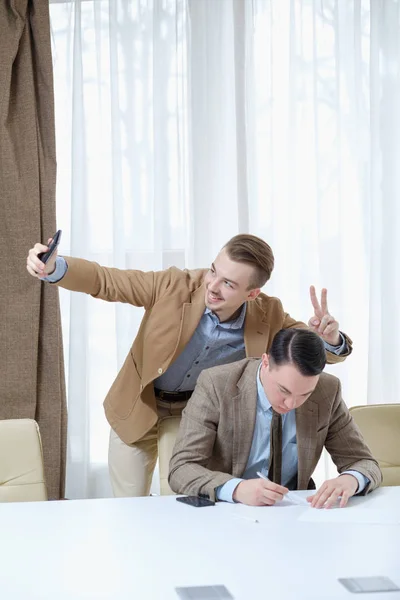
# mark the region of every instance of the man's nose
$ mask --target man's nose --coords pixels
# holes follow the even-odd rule
[[[294,397],[293,396],[289,396],[291,397],[286,398],[285,403],[286,407],[290,410],[293,410],[296,406],[296,401]]]
[[[212,280],[209,285],[208,288],[210,291],[217,292],[219,288],[219,282],[216,280]]]

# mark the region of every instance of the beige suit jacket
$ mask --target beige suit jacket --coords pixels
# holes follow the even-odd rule
[[[104,402],[106,416],[112,428],[125,443],[130,444],[142,438],[158,420],[153,385],[153,380],[164,373],[189,342],[205,309],[205,290],[203,281],[207,270],[181,270],[175,267],[159,272],[146,272],[102,267],[96,263],[77,258],[65,257],[69,270],[56,285],[69,290],[82,292],[110,302],[122,302],[145,308],[145,313],[138,333],[123,365],[110,389]],[[281,302],[276,298],[260,294],[256,300],[248,303],[245,320],[244,337],[247,357],[259,357],[268,350],[275,335],[281,328],[306,327],[304,323],[296,321],[284,312]],[[351,351],[351,340],[346,337],[349,349],[347,355],[337,356],[328,352],[327,359],[330,363],[341,362]]]
[[[238,362],[205,370],[200,375],[195,390],[184,411],[170,466],[169,483],[174,492],[192,495],[205,495],[215,500],[215,489],[234,477],[242,477],[249,457],[256,417],[257,393],[256,375],[260,360],[245,359]],[[298,454],[298,489],[306,489],[325,445],[340,473],[349,469],[354,469],[365,475],[371,481],[363,493],[373,490],[381,483],[381,470],[367,447],[342,398],[340,382],[336,377],[322,373],[314,393],[296,412],[296,430]]]

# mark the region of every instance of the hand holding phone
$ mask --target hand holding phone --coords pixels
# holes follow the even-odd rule
[[[50,274],[55,270],[55,266],[57,254],[57,248],[60,242],[61,236],[61,230],[58,230],[53,237],[48,240],[48,244],[47,246],[41,243],[36,243],[33,248],[30,249],[28,253],[26,266],[27,270],[30,275],[39,279],[42,279]]]
[[[37,255],[43,264],[46,264],[56,250],[60,242],[62,230],[58,230],[54,235],[48,247],[48,251],[40,253]]]

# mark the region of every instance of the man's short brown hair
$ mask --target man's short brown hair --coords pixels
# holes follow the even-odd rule
[[[239,234],[230,239],[224,247],[230,259],[235,262],[247,264],[254,267],[254,275],[249,284],[249,289],[260,288],[269,280],[274,267],[274,257],[271,247],[263,240],[256,236],[248,234]]]

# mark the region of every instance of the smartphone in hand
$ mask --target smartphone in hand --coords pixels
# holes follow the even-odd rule
[[[54,235],[51,243],[50,243],[48,251],[41,253],[38,254],[38,258],[42,261],[42,263],[46,264],[53,254],[57,248],[60,242],[62,230],[58,230]]]

